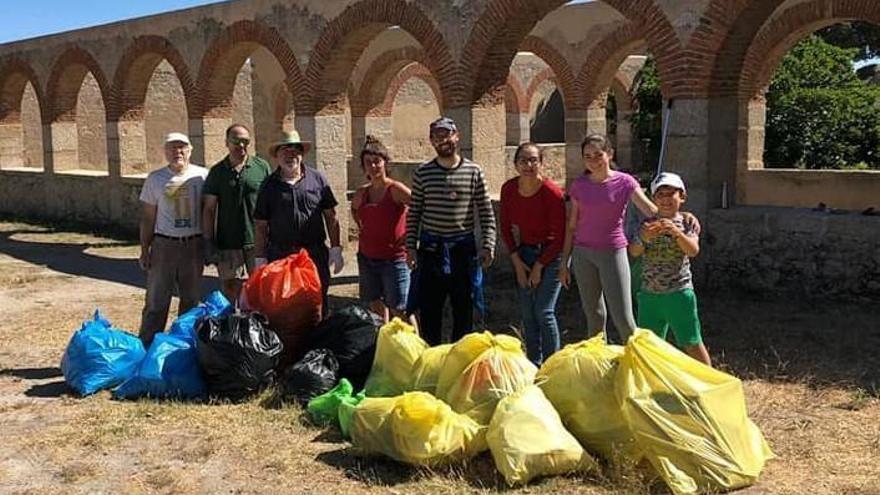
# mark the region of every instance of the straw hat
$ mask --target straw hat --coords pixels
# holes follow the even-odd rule
[[[279,140],[272,144],[269,151],[271,156],[275,156],[279,148],[283,146],[298,144],[303,147],[304,153],[308,153],[311,147],[311,143],[307,141],[302,140],[299,133],[295,130],[288,133],[283,133]]]

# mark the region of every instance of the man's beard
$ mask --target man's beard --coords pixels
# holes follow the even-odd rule
[[[435,148],[435,150],[440,157],[446,158],[454,156],[457,148],[453,145],[442,145]]]

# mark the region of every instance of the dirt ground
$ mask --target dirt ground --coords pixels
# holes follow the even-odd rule
[[[238,406],[146,401],[114,402],[106,392],[84,399],[70,395],[58,366],[69,335],[98,307],[117,327],[136,330],[142,305],[144,276],[136,266],[137,245],[127,241],[9,221],[0,223],[0,465],[0,494],[109,493],[302,493],[328,494],[393,493],[584,493],[588,494],[665,493],[663,486],[650,485],[634,471],[602,469],[576,476],[546,479],[520,489],[507,490],[486,453],[464,467],[432,472],[410,468],[393,462],[356,457],[334,431],[309,426],[299,409],[265,409],[258,398]],[[757,296],[701,295],[701,309],[707,343],[717,366],[744,379],[749,411],[779,457],[768,464],[758,484],[737,493],[748,494],[880,494],[880,310],[877,305],[791,301],[766,301]],[[491,280],[489,328],[503,332],[516,322],[510,279],[499,275]],[[559,308],[567,343],[585,338],[573,293],[564,294]],[[333,306],[353,302],[357,283],[350,266],[331,289]],[[206,290],[217,284],[214,275],[206,277]]]

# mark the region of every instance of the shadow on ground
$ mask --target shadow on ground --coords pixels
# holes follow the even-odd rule
[[[116,246],[123,247],[127,244],[113,243],[77,243],[21,241],[13,238],[16,234],[46,234],[52,231],[20,229],[0,233],[0,253],[65,274],[103,280],[145,289],[146,277],[135,259],[118,259],[99,256],[84,252],[90,248]],[[206,293],[219,287],[217,276],[204,276],[203,281],[203,291]]]
[[[8,368],[0,370],[0,376],[10,376],[27,380],[43,380],[53,378],[61,377],[62,375],[61,369],[57,367],[45,367],[43,368],[22,368],[16,369],[12,368]]]

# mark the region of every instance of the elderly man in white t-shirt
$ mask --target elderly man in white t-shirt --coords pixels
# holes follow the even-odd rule
[[[142,216],[140,224],[140,267],[147,272],[147,289],[140,330],[140,338],[148,347],[156,333],[164,331],[173,292],[176,285],[180,300],[178,314],[182,314],[197,304],[201,295],[201,280],[204,263],[201,220],[202,187],[208,172],[206,168],[189,163],[192,150],[190,139],[183,133],[170,133],[166,137],[164,150],[167,166],[149,173],[141,193]]]

